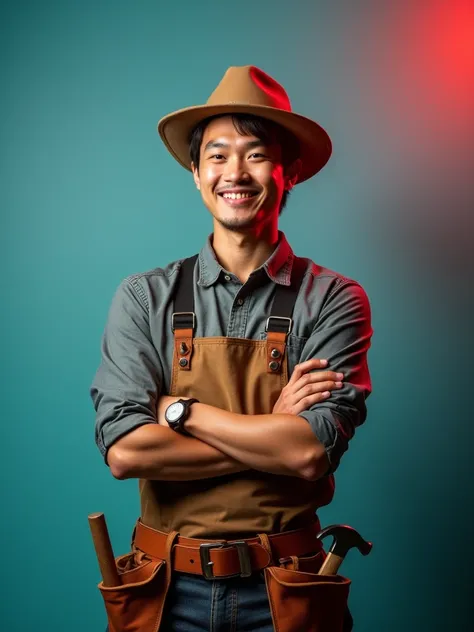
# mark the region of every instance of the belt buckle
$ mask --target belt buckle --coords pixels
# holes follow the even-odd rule
[[[213,563],[210,559],[210,549],[236,548],[237,550],[240,566],[240,572],[238,573],[219,577],[219,579],[229,578],[238,576],[243,578],[251,576],[252,570],[248,544],[244,541],[236,541],[229,543],[225,541],[220,542],[202,543],[199,548],[202,569],[204,577],[209,580],[215,579],[212,568]]]

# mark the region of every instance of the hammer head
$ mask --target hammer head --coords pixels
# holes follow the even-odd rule
[[[369,554],[372,548],[372,543],[365,541],[356,530],[349,526],[345,525],[331,525],[317,533],[317,538],[320,540],[328,536],[333,536],[333,542],[329,552],[343,558],[351,548],[358,548],[361,554],[365,555]]]

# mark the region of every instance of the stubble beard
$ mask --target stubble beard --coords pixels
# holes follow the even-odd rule
[[[229,219],[224,219],[218,218],[217,220],[220,225],[227,230],[235,232],[239,232],[243,230],[251,228],[254,224],[254,218],[246,219],[235,218]]]

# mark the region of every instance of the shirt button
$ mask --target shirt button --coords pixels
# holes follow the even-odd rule
[[[226,281],[230,281],[231,279],[232,278],[228,275],[224,275],[226,276],[224,277]]]
[[[237,301],[238,305],[241,305],[239,306],[243,305],[244,301],[242,298],[239,298]]]

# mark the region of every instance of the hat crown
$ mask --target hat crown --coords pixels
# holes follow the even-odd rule
[[[255,66],[229,67],[220,83],[207,100],[207,105],[220,105],[239,104],[271,107],[291,112],[291,106],[289,98],[284,88],[270,76]]]

